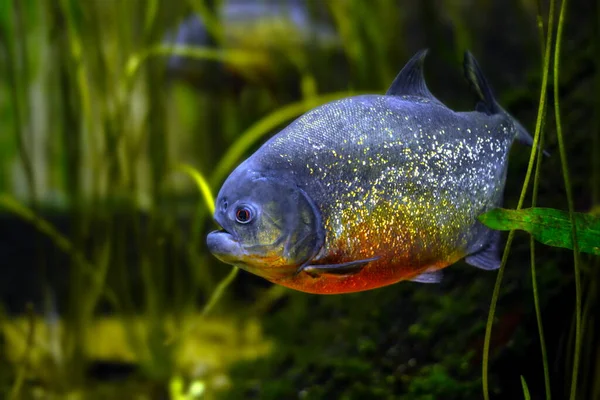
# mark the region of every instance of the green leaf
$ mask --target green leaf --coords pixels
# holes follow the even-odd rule
[[[497,208],[479,216],[479,220],[488,227],[495,230],[523,230],[528,232],[539,242],[549,246],[573,249],[571,234],[571,224],[568,212],[550,208],[532,208],[516,210]],[[600,255],[600,217],[585,213],[574,213],[576,223],[578,247],[580,251],[593,254]]]

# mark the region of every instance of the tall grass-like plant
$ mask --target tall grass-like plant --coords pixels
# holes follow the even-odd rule
[[[550,7],[548,15],[548,19],[545,49],[543,60],[543,71],[540,94],[539,104],[533,141],[527,170],[516,210],[522,209],[524,203],[539,146],[546,106],[547,92],[553,31],[554,15],[554,0],[550,0]],[[495,312],[505,268],[514,236],[514,231],[510,231],[503,254],[501,264],[492,296],[486,328],[484,343],[482,367],[482,373],[483,395],[486,400],[489,400],[489,389],[488,376],[491,333],[493,325]],[[532,267],[533,272],[536,267]]]
[[[577,393],[582,335],[582,292],[580,272],[580,257],[577,239],[577,230],[574,217],[574,208],[567,157],[564,142],[561,119],[559,88],[559,71],[561,42],[564,25],[567,6],[567,0],[562,0],[559,17],[554,58],[554,98],[556,125],[557,135],[565,188],[572,227],[572,236],[574,263],[575,291],[576,300],[575,303],[575,332],[574,355],[572,363],[572,373],[570,391],[570,400],[576,400]]]
[[[591,270],[588,275],[589,279],[586,292],[587,295],[582,314],[582,330],[587,339],[582,345],[583,348],[592,348],[598,345],[598,322],[597,313],[600,296],[600,257],[596,257],[590,261]],[[600,97],[596,96],[594,106],[594,124],[592,138],[591,164],[592,168],[591,177],[591,199],[596,211],[596,215],[600,215]],[[583,351],[582,356],[582,388],[588,388],[587,394],[589,398],[600,398],[600,358],[597,353]],[[595,26],[595,56],[594,60],[596,71],[600,71],[600,7],[596,7]],[[596,73],[594,81],[594,92],[600,91],[600,74]]]
[[[575,400],[577,396],[578,383],[581,360],[581,347],[584,329],[583,323],[585,315],[582,316],[582,302],[583,290],[580,276],[581,272],[578,236],[576,218],[571,190],[570,177],[562,129],[559,89],[559,71],[561,43],[566,11],[567,1],[563,0],[561,3],[554,49],[553,78],[554,98],[554,111],[561,166],[566,193],[569,213],[571,235],[568,247],[573,249],[575,291],[575,317],[571,333],[574,340],[569,342],[573,347],[573,357],[571,361],[570,399]],[[517,211],[522,207],[527,190],[540,135],[543,127],[546,111],[545,100],[549,69],[551,39],[553,34],[552,27],[555,3],[551,0],[550,4],[548,28],[546,35],[546,44],[542,46],[544,65],[542,73],[542,94],[540,100],[533,147],[525,180],[517,207]],[[508,252],[515,232],[511,231],[507,242],[492,299],[486,331],[484,346],[483,375],[484,398],[489,399],[487,375],[491,327]],[[547,399],[551,398],[549,370],[539,304],[536,276],[534,243],[532,234],[530,243],[531,247],[531,265],[534,300],[538,326],[544,372],[545,391]],[[535,179],[533,187],[532,206],[536,204],[542,154],[538,154]],[[543,24],[541,16],[541,6],[538,1],[538,24],[543,37]],[[524,395],[528,398],[529,392],[524,379],[522,379]],[[593,244],[588,250],[597,255],[598,247]],[[553,227],[545,227],[546,230],[550,231]],[[591,292],[590,299],[595,296]]]
[[[3,53],[8,61],[5,85],[10,88],[14,131],[19,159],[26,177],[28,198],[1,195],[1,209],[19,216],[52,239],[58,248],[71,256],[69,301],[63,317],[66,328],[62,344],[64,372],[59,375],[73,383],[82,382],[87,330],[103,304],[108,304],[112,312],[121,317],[139,313],[140,306],[150,329],[143,331],[127,318],[123,318],[130,346],[148,374],[160,380],[168,377],[172,370],[171,347],[165,346],[163,321],[173,315],[185,318],[180,310],[193,311],[199,290],[207,299],[202,311],[203,317],[213,309],[236,274],[236,268],[222,280],[209,277],[212,273],[206,264],[207,255],[199,253],[201,227],[214,206],[211,189],[195,170],[193,174],[199,183],[204,201],[201,217],[190,221],[197,236],[191,240],[178,233],[177,219],[168,212],[176,209],[169,204],[173,181],[172,167],[176,164],[169,144],[164,102],[167,91],[164,67],[167,57],[177,55],[230,65],[239,70],[252,70],[270,63],[262,54],[233,49],[224,51],[198,47],[167,46],[162,43],[166,27],[176,25],[175,14],[184,15],[181,8],[166,9],[164,3],[156,1],[109,2],[94,0],[82,3],[66,0],[51,2],[4,2],[0,7],[0,28],[5,39]],[[322,102],[350,95],[346,92],[319,95],[308,70],[304,70],[303,89],[306,99],[270,114],[255,125],[235,143],[220,168],[221,179],[250,148],[274,129]],[[71,232],[62,233],[42,216],[35,203],[29,208],[20,203],[34,200],[42,177],[36,175],[40,154],[31,152],[32,142],[47,139],[57,151],[41,169],[60,166],[59,173],[50,184],[68,200],[64,205],[74,222]],[[31,42],[56,49],[44,61],[49,80],[36,94],[46,104],[56,109],[44,130],[29,121],[33,90],[39,71],[31,69]],[[189,273],[163,244],[165,237],[172,237],[177,249],[187,248],[191,268],[202,271],[202,282],[188,283]],[[139,270],[131,267],[131,246],[138,249]],[[226,117],[233,120],[242,112],[233,98],[234,107]],[[200,144],[208,135],[202,134],[193,141]],[[56,386],[65,388],[66,380],[56,380]],[[201,2],[194,2],[194,7],[204,10]],[[15,392],[21,392],[22,385],[17,382]],[[212,173],[213,188],[219,183]],[[167,298],[168,291],[175,291],[172,299]],[[47,191],[38,195],[46,199]]]
[[[539,300],[535,254],[535,241],[532,235],[530,241],[531,272],[532,282],[533,296],[540,343],[540,348],[544,373],[544,389],[547,400],[551,400],[551,389],[549,367],[545,341],[543,324]],[[543,10],[541,1],[537,0],[537,20],[540,40],[541,56],[543,61],[546,56],[546,50],[547,46],[551,45],[551,39],[552,34],[550,20],[547,31],[544,30],[544,25]],[[535,207],[537,202],[542,161],[542,153],[538,151],[532,195],[531,207]],[[544,149],[544,129],[547,107],[545,103],[540,118],[540,138],[539,143],[540,149]],[[542,76],[545,72],[546,64],[544,63],[541,70]],[[525,389],[526,387],[525,380],[522,378]]]

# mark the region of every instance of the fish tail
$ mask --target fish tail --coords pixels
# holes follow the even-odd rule
[[[484,75],[478,63],[473,55],[469,51],[465,51],[463,66],[465,76],[471,87],[478,97],[479,101],[476,106],[476,110],[490,115],[501,114],[505,115],[511,121],[516,132],[516,139],[520,142],[530,146],[533,146],[533,138],[526,128],[520,122],[501,107],[496,100],[490,85]],[[548,152],[544,150],[544,155],[549,156]]]

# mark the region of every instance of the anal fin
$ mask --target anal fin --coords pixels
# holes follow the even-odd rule
[[[437,283],[441,282],[443,276],[443,272],[440,270],[436,270],[438,271],[426,272],[425,272],[409,280],[411,281],[423,283]]]

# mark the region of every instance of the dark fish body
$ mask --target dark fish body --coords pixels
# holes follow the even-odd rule
[[[266,187],[258,193],[251,193],[264,182],[276,182],[296,194],[301,200],[282,208],[278,236],[258,252],[268,257],[256,265],[247,260],[239,265],[272,281],[302,291],[325,294],[361,291],[391,284],[403,280],[437,282],[441,278],[439,270],[465,257],[467,262],[484,269],[495,269],[499,264],[497,250],[498,236],[477,221],[477,216],[501,204],[509,150],[514,138],[526,135],[521,126],[496,104],[474,60],[469,58],[473,83],[482,100],[479,112],[454,112],[429,94],[422,78],[423,52],[413,58],[400,74],[386,95],[370,95],[351,97],[320,106],[302,116],[272,138],[234,171],[223,185],[217,203],[249,194],[253,200],[270,190]],[[235,264],[234,260],[224,257],[215,241],[219,236],[209,236],[209,247],[219,257]],[[293,257],[285,256],[292,245],[305,249]],[[256,255],[250,246],[240,258],[252,260]],[[225,228],[231,226],[218,211],[215,218]],[[262,204],[270,204],[278,198],[274,194],[272,199]],[[286,196],[283,190],[276,189],[280,196]],[[272,233],[278,228],[266,228]]]
[[[317,48],[330,49],[340,47],[339,40],[331,24],[314,20],[311,9],[305,0],[263,0],[259,1],[237,0],[224,0],[217,10],[217,16],[222,35],[221,42],[214,38],[202,19],[196,15],[186,18],[171,32],[165,38],[165,44],[185,46],[196,46],[204,48],[220,48],[245,51],[254,54],[258,59],[267,58],[266,62],[258,62],[249,70],[242,70],[239,66],[175,55],[168,58],[167,70],[172,77],[186,80],[206,89],[223,89],[224,81],[243,80],[258,76],[264,79],[273,75],[275,66],[282,64],[282,60],[271,62],[275,57],[281,58],[281,53],[313,50]],[[317,3],[317,8],[325,8]]]

